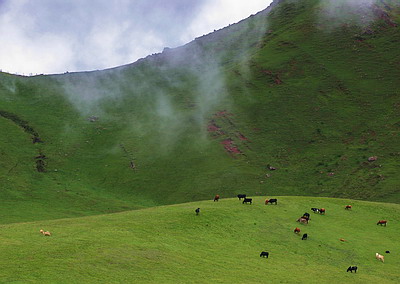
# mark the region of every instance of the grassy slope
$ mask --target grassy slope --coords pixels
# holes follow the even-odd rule
[[[349,196],[373,199],[380,195],[387,200],[397,200],[398,194],[395,184],[399,181],[397,176],[398,168],[397,160],[398,126],[399,116],[395,106],[399,96],[399,72],[395,65],[400,56],[396,46],[399,40],[399,30],[395,28],[381,27],[378,23],[374,28],[376,34],[369,36],[363,34],[364,29],[353,26],[327,32],[328,25],[317,28],[316,19],[308,12],[300,13],[291,5],[287,5],[273,15],[272,34],[266,37],[266,45],[252,61],[253,78],[258,78],[249,98],[240,95],[235,97],[239,101],[234,105],[239,108],[246,107],[245,112],[249,117],[247,124],[263,125],[257,136],[258,154],[287,172],[279,173],[283,176],[272,183],[277,186],[307,187],[309,192],[339,196]],[[261,70],[268,70],[274,74],[279,74],[283,83],[279,85],[269,82]],[[377,163],[383,165],[382,169],[373,164],[366,163],[367,156],[377,155],[382,159]],[[287,15],[294,15],[296,19],[285,25],[288,19]],[[363,35],[364,39],[362,43],[356,41],[356,35]],[[310,5],[304,5],[298,9],[310,10]],[[329,171],[336,174],[332,177],[328,176]]]
[[[217,193],[230,197],[243,191],[253,194],[296,195],[316,195],[399,202],[398,176],[399,118],[399,28],[390,26],[382,20],[371,24],[372,33],[365,34],[365,29],[352,25],[350,20],[334,29],[317,21],[318,1],[300,1],[296,4],[283,2],[268,16],[264,12],[230,27],[201,38],[183,47],[149,57],[134,64],[106,71],[25,78],[0,73],[0,109],[15,114],[38,132],[44,143],[32,145],[30,135],[8,119],[0,118],[0,132],[10,134],[1,138],[0,196],[3,203],[0,211],[2,223],[88,215],[205,199]],[[220,143],[227,138],[232,138],[244,155],[229,155]],[[35,156],[46,154],[46,173],[35,172]],[[206,132],[211,119],[225,132],[222,136]],[[399,23],[399,10],[391,9],[390,16]],[[378,156],[378,162],[366,164],[366,159],[374,154]],[[86,121],[90,115],[99,115],[99,121],[93,123]],[[266,171],[267,163],[279,168],[276,172]],[[214,116],[220,110],[227,110],[231,115]],[[129,168],[130,161],[136,162],[136,171]],[[248,141],[240,140],[239,133],[247,137]]]
[[[217,203],[206,201],[159,207],[120,213],[80,218],[0,225],[0,266],[0,282],[13,283],[73,283],[80,281],[87,283],[105,282],[110,283],[132,282],[139,283],[255,283],[265,282],[282,283],[375,283],[398,283],[400,259],[397,249],[399,245],[398,232],[400,224],[400,206],[396,204],[376,203],[341,199],[298,197],[278,197],[278,205],[263,205],[263,197],[255,197],[253,205],[244,205],[236,199],[222,199]],[[327,212],[325,216],[311,213],[311,222],[307,225],[300,225],[294,221],[313,206],[326,208]],[[305,242],[292,231],[297,226],[310,236]],[[358,274],[345,273],[348,265],[358,265]],[[385,264],[374,259],[376,251],[385,255]],[[376,221],[383,218],[389,220],[387,227],[376,226]],[[44,237],[37,232],[42,228],[52,232],[52,237]],[[259,258],[260,251],[270,251],[269,259]],[[349,211],[344,210],[345,204],[353,204],[353,209]],[[202,208],[200,215],[196,216],[193,210],[198,207]],[[347,242],[340,242],[339,238],[344,238]],[[388,249],[392,254],[383,254]]]

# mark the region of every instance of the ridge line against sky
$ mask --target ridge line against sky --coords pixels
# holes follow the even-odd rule
[[[68,0],[0,0],[0,71],[23,75],[48,74],[105,69],[131,63],[150,54],[161,52],[164,47],[175,47],[183,45],[198,37],[237,22],[268,7],[273,0],[134,0]]]

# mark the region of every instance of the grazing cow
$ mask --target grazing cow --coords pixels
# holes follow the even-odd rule
[[[242,198],[246,198],[246,194],[238,194],[237,196],[240,201]]]
[[[301,216],[303,217],[299,217],[305,219],[309,221],[310,221],[310,218],[306,216]]]
[[[319,213],[319,209],[317,208],[311,208],[311,210],[315,213]]]
[[[217,201],[217,203],[220,197],[221,196],[217,194],[216,196],[215,194],[214,201],[214,202]]]
[[[352,205],[347,205],[346,204],[345,209],[348,210],[352,209]]]
[[[269,256],[269,252],[262,251],[260,254],[260,257],[264,257],[268,258]]]
[[[200,210],[200,208],[197,208],[195,211],[197,216],[198,214],[199,216]]]
[[[358,266],[350,266],[347,270],[348,273],[350,271],[352,274],[353,270],[356,274],[358,268],[356,267]]]
[[[297,227],[294,229],[294,233],[299,234],[301,230],[299,230],[301,229]]]
[[[306,219],[310,220],[310,214],[306,212],[307,213],[304,213],[302,218],[306,218]]]
[[[305,218],[301,218],[303,217],[300,218],[296,221],[304,224],[308,224],[309,220]]]
[[[277,205],[277,199],[270,199],[269,202],[270,204],[274,204]]]
[[[386,227],[387,224],[387,220],[379,220],[377,224],[378,225],[382,225],[380,226],[385,225]]]
[[[39,232],[45,236],[51,236],[51,233],[47,231],[44,231],[42,228]]]
[[[308,235],[306,232],[304,235],[303,233],[302,240],[307,240],[308,236]]]
[[[380,253],[376,253],[376,259],[379,260],[381,260],[384,264],[384,256],[379,254]]]
[[[325,214],[325,210],[326,212],[325,208],[321,208],[320,210],[319,208],[319,213],[321,214]]]
[[[248,203],[252,204],[252,198],[244,198],[243,202],[241,203],[244,204],[246,203],[247,205]]]

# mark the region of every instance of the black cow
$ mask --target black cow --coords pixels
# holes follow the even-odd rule
[[[269,256],[269,252],[262,251],[260,254],[260,257],[264,257],[268,258]]]
[[[306,232],[304,235],[303,233],[302,240],[307,240],[308,236]]]
[[[243,202],[241,203],[244,204],[246,203],[247,205],[248,203],[252,204],[252,198],[244,198]]]
[[[319,213],[319,209],[317,208],[311,208],[311,210],[315,213]]]
[[[391,252],[387,250],[385,253],[389,253]]]
[[[239,200],[242,198],[246,198],[246,194],[238,194],[237,196]]]
[[[272,204],[273,203],[277,205],[277,199],[269,199],[269,203]]]
[[[200,210],[200,208],[197,208],[195,211],[197,216],[198,214],[199,216]]]
[[[356,267],[358,266],[350,266],[347,270],[348,273],[350,271],[352,274],[353,270],[356,274],[358,268]]]
[[[310,220],[310,214],[306,212],[306,213],[303,214],[302,218],[306,218],[306,219]]]

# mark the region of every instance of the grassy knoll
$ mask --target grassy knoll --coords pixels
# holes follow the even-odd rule
[[[398,270],[400,263],[398,234],[400,223],[400,206],[396,204],[378,203],[342,199],[301,197],[278,197],[278,205],[263,205],[264,198],[255,196],[253,205],[244,205],[236,199],[222,199],[218,202],[206,201],[159,207],[120,213],[70,219],[0,225],[0,282],[5,283],[100,283],[258,283],[262,282],[285,283],[397,283],[400,274]],[[309,225],[299,225],[295,220],[306,211],[312,214]],[[309,235],[309,239],[304,241],[292,232],[296,226]],[[310,207],[323,207],[327,210],[325,216],[310,212]],[[358,265],[358,274],[345,273],[348,265]],[[377,251],[385,255],[385,263],[381,263],[374,258]],[[44,237],[37,232],[42,228],[52,232],[52,237]],[[260,258],[258,254],[264,250],[270,252],[269,260]],[[378,219],[389,220],[387,227],[376,226]],[[353,204],[353,209],[349,211],[344,210],[345,204]],[[200,215],[196,216],[193,210],[198,207],[202,208]],[[392,254],[384,254],[387,249]]]

